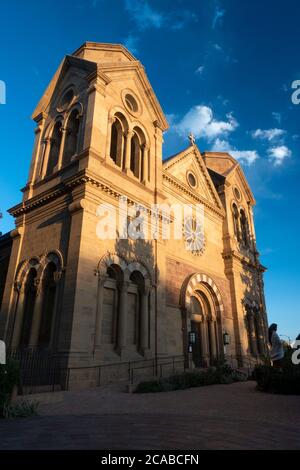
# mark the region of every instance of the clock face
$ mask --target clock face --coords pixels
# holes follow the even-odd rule
[[[184,220],[183,229],[186,248],[190,252],[195,255],[199,255],[203,254],[205,247],[205,240],[204,229],[202,225],[196,223],[196,221],[193,217],[189,217]]]

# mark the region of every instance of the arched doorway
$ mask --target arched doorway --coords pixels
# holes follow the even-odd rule
[[[187,363],[189,363],[188,351],[191,354],[194,367],[207,367],[223,356],[222,325],[221,313],[224,309],[219,291],[212,279],[203,274],[198,273],[189,277],[183,285],[181,296],[181,301],[183,320],[184,341],[183,345]]]

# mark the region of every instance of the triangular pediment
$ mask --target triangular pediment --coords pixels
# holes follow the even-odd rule
[[[217,192],[206,167],[203,160],[201,153],[196,145],[190,145],[188,148],[163,162],[164,173],[169,175],[180,184],[201,199],[220,210],[224,210]],[[192,181],[194,176],[196,185],[192,184],[191,183],[189,174],[193,174]]]
[[[217,152],[204,152],[203,157],[204,161],[207,167],[225,178],[227,184],[235,185],[244,193],[245,199],[251,203],[252,205],[256,203],[252,192],[246,178],[244,173],[238,161],[233,158],[229,153]]]
[[[34,119],[42,113],[46,112],[53,98],[55,91],[58,87],[59,83],[63,80],[69,69],[73,67],[75,69],[82,71],[83,75],[88,75],[92,73],[97,71],[97,64],[83,59],[71,56],[66,56],[58,68],[47,88],[32,115],[32,119]]]
[[[147,109],[151,109],[152,113],[153,121],[156,121],[158,126],[164,131],[168,129],[168,123],[158,100],[150,83],[142,65],[124,46],[117,44],[108,44],[88,42],[84,44],[73,54],[65,57],[51,81],[32,116],[33,119],[45,111],[51,99],[58,82],[65,69],[71,65],[82,68],[90,73],[94,71],[99,75],[105,85],[115,80],[124,80],[125,77],[132,77]]]
[[[241,167],[238,164],[228,176],[226,179],[226,182],[232,184],[230,185],[235,186],[239,188],[239,189],[242,193],[247,203],[249,202],[251,205],[255,205],[256,202],[247,180]]]

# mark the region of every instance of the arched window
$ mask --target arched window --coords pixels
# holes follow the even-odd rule
[[[43,297],[42,304],[41,321],[38,340],[38,345],[41,347],[48,347],[50,344],[53,323],[54,317],[54,313],[56,294],[56,283],[54,278],[54,274],[57,269],[55,263],[49,263],[46,268],[44,272],[43,281]]]
[[[107,279],[104,285],[103,296],[103,306],[102,329],[101,328],[102,333],[101,344],[115,348],[117,344],[119,320],[120,291],[123,279],[123,273],[121,269],[118,265],[113,264],[107,268]]]
[[[130,283],[128,289],[128,307],[127,330],[127,344],[135,346],[138,351],[141,346],[141,319],[142,297],[145,287],[145,283],[143,275],[138,271],[133,271],[130,277]]]
[[[51,144],[48,161],[47,170],[47,175],[51,175],[53,173],[54,169],[58,163],[61,144],[62,134],[62,125],[61,121],[57,121],[54,127],[51,138]]]
[[[111,130],[110,152],[110,156],[116,165],[122,168],[124,167],[123,159],[125,148],[125,134],[128,129],[127,123],[125,117],[121,113],[117,113],[114,117],[114,122],[112,123]]]
[[[130,169],[134,175],[138,178],[140,178],[140,168],[141,152],[141,148],[140,144],[139,139],[136,133],[134,133],[131,140],[131,152],[130,165]]]
[[[249,242],[248,223],[245,213],[243,209],[241,209],[240,214],[240,219],[241,233],[241,237],[242,241],[245,246],[248,246]]]
[[[239,220],[239,214],[238,209],[235,203],[234,205],[233,203],[232,208],[233,216],[234,230],[235,236],[236,236],[239,241],[240,239]]]
[[[24,307],[23,314],[23,318],[20,339],[20,347],[28,347],[29,345],[31,331],[34,311],[36,300],[36,287],[35,282],[37,275],[37,269],[31,268],[28,273],[24,289],[25,291]]]
[[[147,179],[147,175],[142,173],[147,173],[147,167],[146,169],[147,164],[144,166],[144,159],[146,158],[145,151],[145,146],[146,142],[144,134],[140,128],[136,127],[133,130],[133,134],[131,140],[130,169],[136,178],[140,180],[144,179],[145,180]]]
[[[72,157],[76,154],[77,150],[80,122],[79,111],[76,109],[71,112],[69,117],[67,126],[63,157],[63,166],[64,166],[71,162]]]

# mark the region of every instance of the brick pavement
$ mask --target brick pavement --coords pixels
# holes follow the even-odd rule
[[[195,450],[208,449],[300,449],[300,397],[263,394],[256,391],[254,382],[229,385],[220,385],[167,393],[138,395],[125,393],[117,387],[109,387],[86,391],[64,393],[61,401],[40,406],[39,416],[31,418],[0,421],[0,449],[134,449],[170,449]]]

